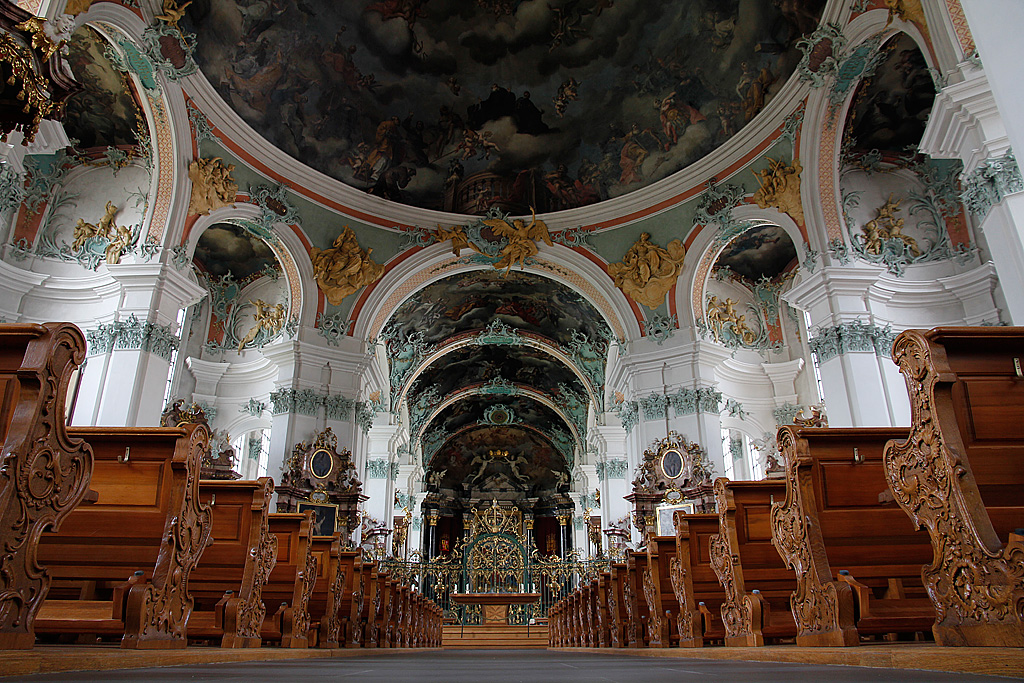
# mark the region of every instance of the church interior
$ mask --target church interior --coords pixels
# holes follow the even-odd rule
[[[921,668],[957,681],[1024,675],[1024,183],[1012,149],[1024,149],[1024,97],[1018,84],[1024,4],[998,0],[0,0],[0,439],[0,661],[11,676],[182,664],[213,677],[218,662],[273,662],[279,678],[297,661],[349,666],[368,653],[437,656],[444,649],[538,650],[595,669],[632,653],[687,658],[686,667],[773,661],[881,667],[896,681]]]

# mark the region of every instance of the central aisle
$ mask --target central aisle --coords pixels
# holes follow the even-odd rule
[[[18,677],[19,681],[68,683],[78,681],[244,681],[248,683],[280,683],[284,681],[387,681],[391,683],[488,683],[556,681],[560,683],[595,683],[599,681],[658,683],[710,682],[777,683],[817,682],[842,683],[890,681],[905,683],[941,683],[1006,682],[1009,678],[906,670],[874,669],[855,667],[627,657],[531,650],[448,650],[430,652],[331,659],[176,667]]]

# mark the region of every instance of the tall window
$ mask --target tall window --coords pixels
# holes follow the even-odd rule
[[[166,406],[170,402],[175,376],[175,371],[179,354],[179,350],[182,343],[183,329],[188,308],[183,308],[178,311],[174,332],[175,336],[178,338],[178,348],[172,350],[169,366],[164,398],[163,399],[163,405]]]
[[[232,443],[239,460],[238,469],[244,478],[254,478],[266,476],[269,462],[270,429],[258,429],[238,436]]]
[[[730,449],[731,435],[729,429],[723,429],[722,434],[724,467],[725,469],[724,476],[730,480],[735,479],[735,464],[733,455]]]
[[[817,353],[811,350],[811,357],[819,403],[824,403],[824,393],[820,370],[820,361]],[[811,319],[810,314],[806,311],[803,312],[807,339],[810,340]]]

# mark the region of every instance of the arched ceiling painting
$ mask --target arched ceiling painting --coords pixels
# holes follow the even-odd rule
[[[309,0],[271,2],[192,0],[185,23],[199,35],[197,60],[209,81],[244,120],[280,149],[326,174],[383,197],[421,207],[480,215],[493,205],[520,214],[530,205],[542,212],[582,206],[631,192],[677,171],[709,153],[750,121],[790,76],[801,56],[794,43],[817,26],[824,0],[476,0],[364,0],[348,2]]]
[[[716,259],[715,268],[727,268],[752,284],[763,278],[772,280],[791,267],[796,265],[797,255],[792,239],[780,226],[766,224],[746,231],[731,241]]]
[[[275,254],[266,242],[250,233],[240,226],[229,223],[217,223],[204,230],[197,243],[193,257],[200,271],[206,273],[214,279],[220,279],[230,274],[234,282],[243,284],[271,270],[281,273],[282,268]]]
[[[579,293],[555,281],[533,273],[478,270],[447,276],[418,290],[396,308],[384,331],[394,395],[404,395],[413,439],[420,446],[424,465],[435,474],[444,472],[445,487],[466,494],[472,489],[555,491],[555,485],[566,478],[585,433],[590,402],[601,395],[611,332],[606,322],[591,303]],[[509,459],[485,457],[490,451],[509,451]]]

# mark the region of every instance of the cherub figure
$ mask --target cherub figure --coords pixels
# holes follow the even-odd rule
[[[105,238],[109,239],[114,225],[114,218],[119,209],[109,201],[106,204],[104,216],[95,225],[84,221],[83,219],[79,219],[76,224],[73,232],[74,240],[72,244],[72,249],[76,251],[84,247],[85,243],[89,238],[96,237]]]
[[[184,16],[187,8],[194,0],[190,0],[179,6],[175,0],[163,0],[162,7],[162,13],[155,15],[155,18],[166,23],[167,25],[179,30],[178,23]]]

